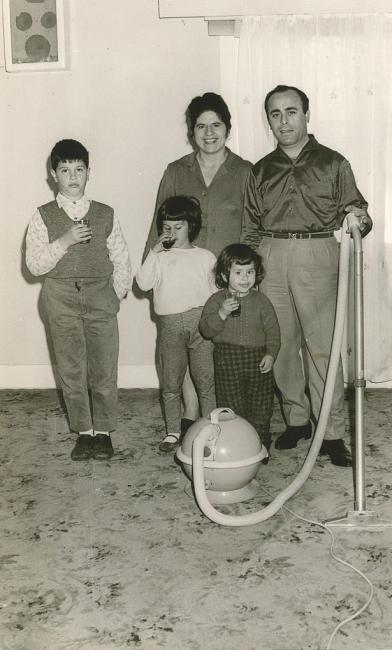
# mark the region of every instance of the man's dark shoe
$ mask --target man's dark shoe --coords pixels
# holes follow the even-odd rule
[[[306,439],[310,439],[312,432],[312,428],[311,421],[305,424],[300,426],[296,426],[288,425],[286,431],[278,437],[275,443],[275,447],[278,449],[289,449],[297,447],[298,441],[302,438]]]
[[[352,460],[350,452],[346,447],[342,439],[337,439],[333,440],[324,440],[321,446],[319,454],[324,455],[329,455],[331,462],[335,465],[343,467],[352,467]]]
[[[87,460],[93,456],[93,436],[84,434],[80,435],[79,434],[75,445],[71,452],[71,460],[78,461]]]
[[[96,434],[93,438],[93,444],[94,446],[93,451],[93,455],[95,459],[101,460],[105,460],[109,459],[113,456],[114,452],[111,440],[110,435],[100,434]]]

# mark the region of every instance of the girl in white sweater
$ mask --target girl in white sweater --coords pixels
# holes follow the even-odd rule
[[[199,201],[193,197],[179,195],[166,199],[160,206],[157,217],[158,238],[136,275],[137,284],[144,291],[153,290],[153,302],[158,321],[158,354],[160,366],[162,396],[166,426],[166,436],[159,446],[161,451],[173,451],[180,438],[182,384],[188,364],[198,395],[202,416],[208,415],[215,407],[213,355],[213,344],[201,337],[198,327],[201,314],[205,301],[216,291],[213,270],[217,258],[209,251],[192,245],[201,228],[201,211]]]

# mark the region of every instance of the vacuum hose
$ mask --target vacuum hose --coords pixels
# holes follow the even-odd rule
[[[311,473],[323,440],[331,407],[336,376],[340,357],[344,326],[348,287],[349,274],[350,240],[351,231],[356,229],[359,233],[358,219],[350,212],[345,219],[345,226],[342,230],[342,238],[340,248],[338,289],[334,332],[322,403],[317,426],[312,443],[301,470],[291,484],[281,491],[270,504],[258,512],[237,516],[224,514],[215,509],[210,502],[206,494],[204,478],[204,448],[209,438],[215,437],[215,430],[212,424],[203,428],[193,442],[192,454],[193,476],[193,484],[197,502],[203,513],[211,520],[218,524],[230,526],[245,526],[259,523],[273,516],[284,504],[287,500],[296,494],[304,484]]]

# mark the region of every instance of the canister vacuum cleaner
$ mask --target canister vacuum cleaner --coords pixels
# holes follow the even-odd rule
[[[177,457],[180,461],[187,476],[192,480],[192,465],[194,481],[195,473],[193,450],[196,441],[206,430],[208,434],[201,450],[202,456],[201,466],[203,475],[201,479],[205,490],[205,496],[209,503],[218,504],[238,503],[249,499],[257,494],[257,484],[255,478],[262,461],[268,459],[268,452],[261,442],[259,436],[253,426],[243,418],[236,415],[230,408],[217,408],[211,413],[209,418],[205,417],[200,419],[191,426],[185,436],[181,446],[177,451]]]

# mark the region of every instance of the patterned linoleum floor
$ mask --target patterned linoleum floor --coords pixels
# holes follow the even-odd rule
[[[75,439],[69,431],[56,391],[0,391],[1,451],[0,642],[0,650],[161,650],[324,650],[336,625],[366,603],[370,588],[358,574],[331,559],[329,535],[321,528],[302,521],[284,510],[257,526],[234,528],[222,527],[209,521],[183,489],[190,483],[172,457],[157,452],[163,424],[156,390],[120,390],[120,424],[113,438],[117,455],[109,462],[71,462],[69,454]],[[332,641],[331,650],[392,650],[391,528],[377,531],[335,529],[335,553],[364,572],[374,585],[374,599],[362,615],[342,628]],[[392,394],[386,390],[366,392],[366,507],[391,523],[392,446],[391,441]],[[286,505],[298,514],[318,521],[342,515],[353,508],[353,471],[336,467],[319,458],[306,485]],[[275,496],[298,473],[308,446],[303,440],[295,450],[274,453],[270,463],[259,470],[259,493],[251,502],[223,507],[224,512],[238,514],[257,510],[270,501],[263,488]],[[283,424],[276,408],[272,429],[277,432]]]

